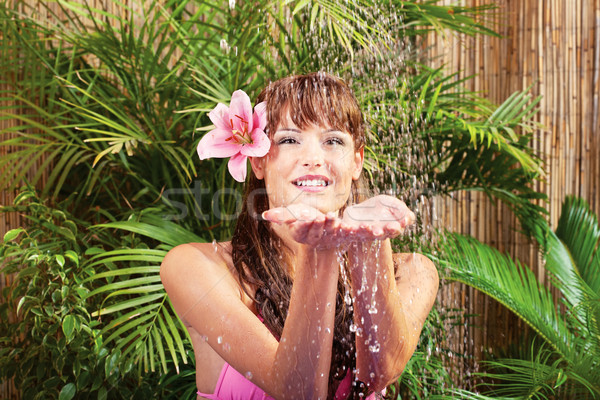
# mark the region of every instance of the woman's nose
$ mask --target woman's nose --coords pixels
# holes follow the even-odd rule
[[[324,165],[324,157],[322,149],[317,146],[307,145],[303,150],[302,158],[302,162],[304,166],[309,167],[316,167]]]

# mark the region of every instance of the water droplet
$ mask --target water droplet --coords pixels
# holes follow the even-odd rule
[[[352,303],[352,299],[349,293],[347,292],[346,291],[344,298],[345,302],[347,305],[351,305]]]
[[[218,344],[221,344],[223,342],[223,338],[220,336],[218,336],[217,341]]]
[[[350,332],[356,332],[357,330],[357,325],[353,323],[351,323],[349,327]]]
[[[378,343],[376,343],[372,345],[369,345],[369,351],[371,351],[373,353],[378,353],[380,350],[380,344]]]
[[[330,328],[326,328],[325,331],[327,334],[330,334],[331,332]]]
[[[253,374],[249,371],[248,370],[245,374],[245,378],[249,380],[251,380],[253,376]]]

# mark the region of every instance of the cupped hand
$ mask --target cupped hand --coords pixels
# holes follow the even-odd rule
[[[341,224],[344,230],[365,239],[374,238],[379,239],[396,237],[403,232],[409,226],[415,222],[415,214],[408,208],[404,202],[394,197],[386,195],[378,195],[358,204],[346,208],[344,212]]]
[[[302,204],[295,204],[284,207],[274,208],[263,212],[263,219],[286,226],[291,236],[296,242],[311,246],[317,249],[326,249],[346,246],[358,241],[392,238],[400,234],[415,221],[415,215],[408,208],[405,203],[391,196],[381,195],[369,199],[359,204],[346,208],[341,219],[332,212],[325,214],[310,206]]]
[[[307,205],[301,204],[293,204],[288,206],[275,208],[268,210],[263,213],[263,218],[269,221],[285,226],[293,239],[297,242],[303,244],[319,249],[336,248],[343,244],[345,240],[340,218],[333,212],[325,214],[317,209]]]

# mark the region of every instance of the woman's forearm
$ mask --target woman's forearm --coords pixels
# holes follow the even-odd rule
[[[331,358],[335,313],[335,304],[339,270],[334,251],[323,251],[303,250],[299,256],[296,268],[288,313],[273,367],[273,375],[280,384],[281,398],[326,399],[327,391]]]
[[[350,270],[354,303],[354,316],[357,327],[356,338],[358,379],[366,383],[372,390],[381,390],[392,380],[400,374],[412,351],[407,345],[408,323],[400,294],[397,289],[394,273],[393,256],[389,240],[383,241],[364,242],[351,246],[349,253]]]

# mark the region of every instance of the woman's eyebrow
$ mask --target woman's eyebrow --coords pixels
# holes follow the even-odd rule
[[[300,130],[296,128],[291,128],[284,127],[277,129],[277,132],[282,131],[289,131],[298,133],[302,132]]]

